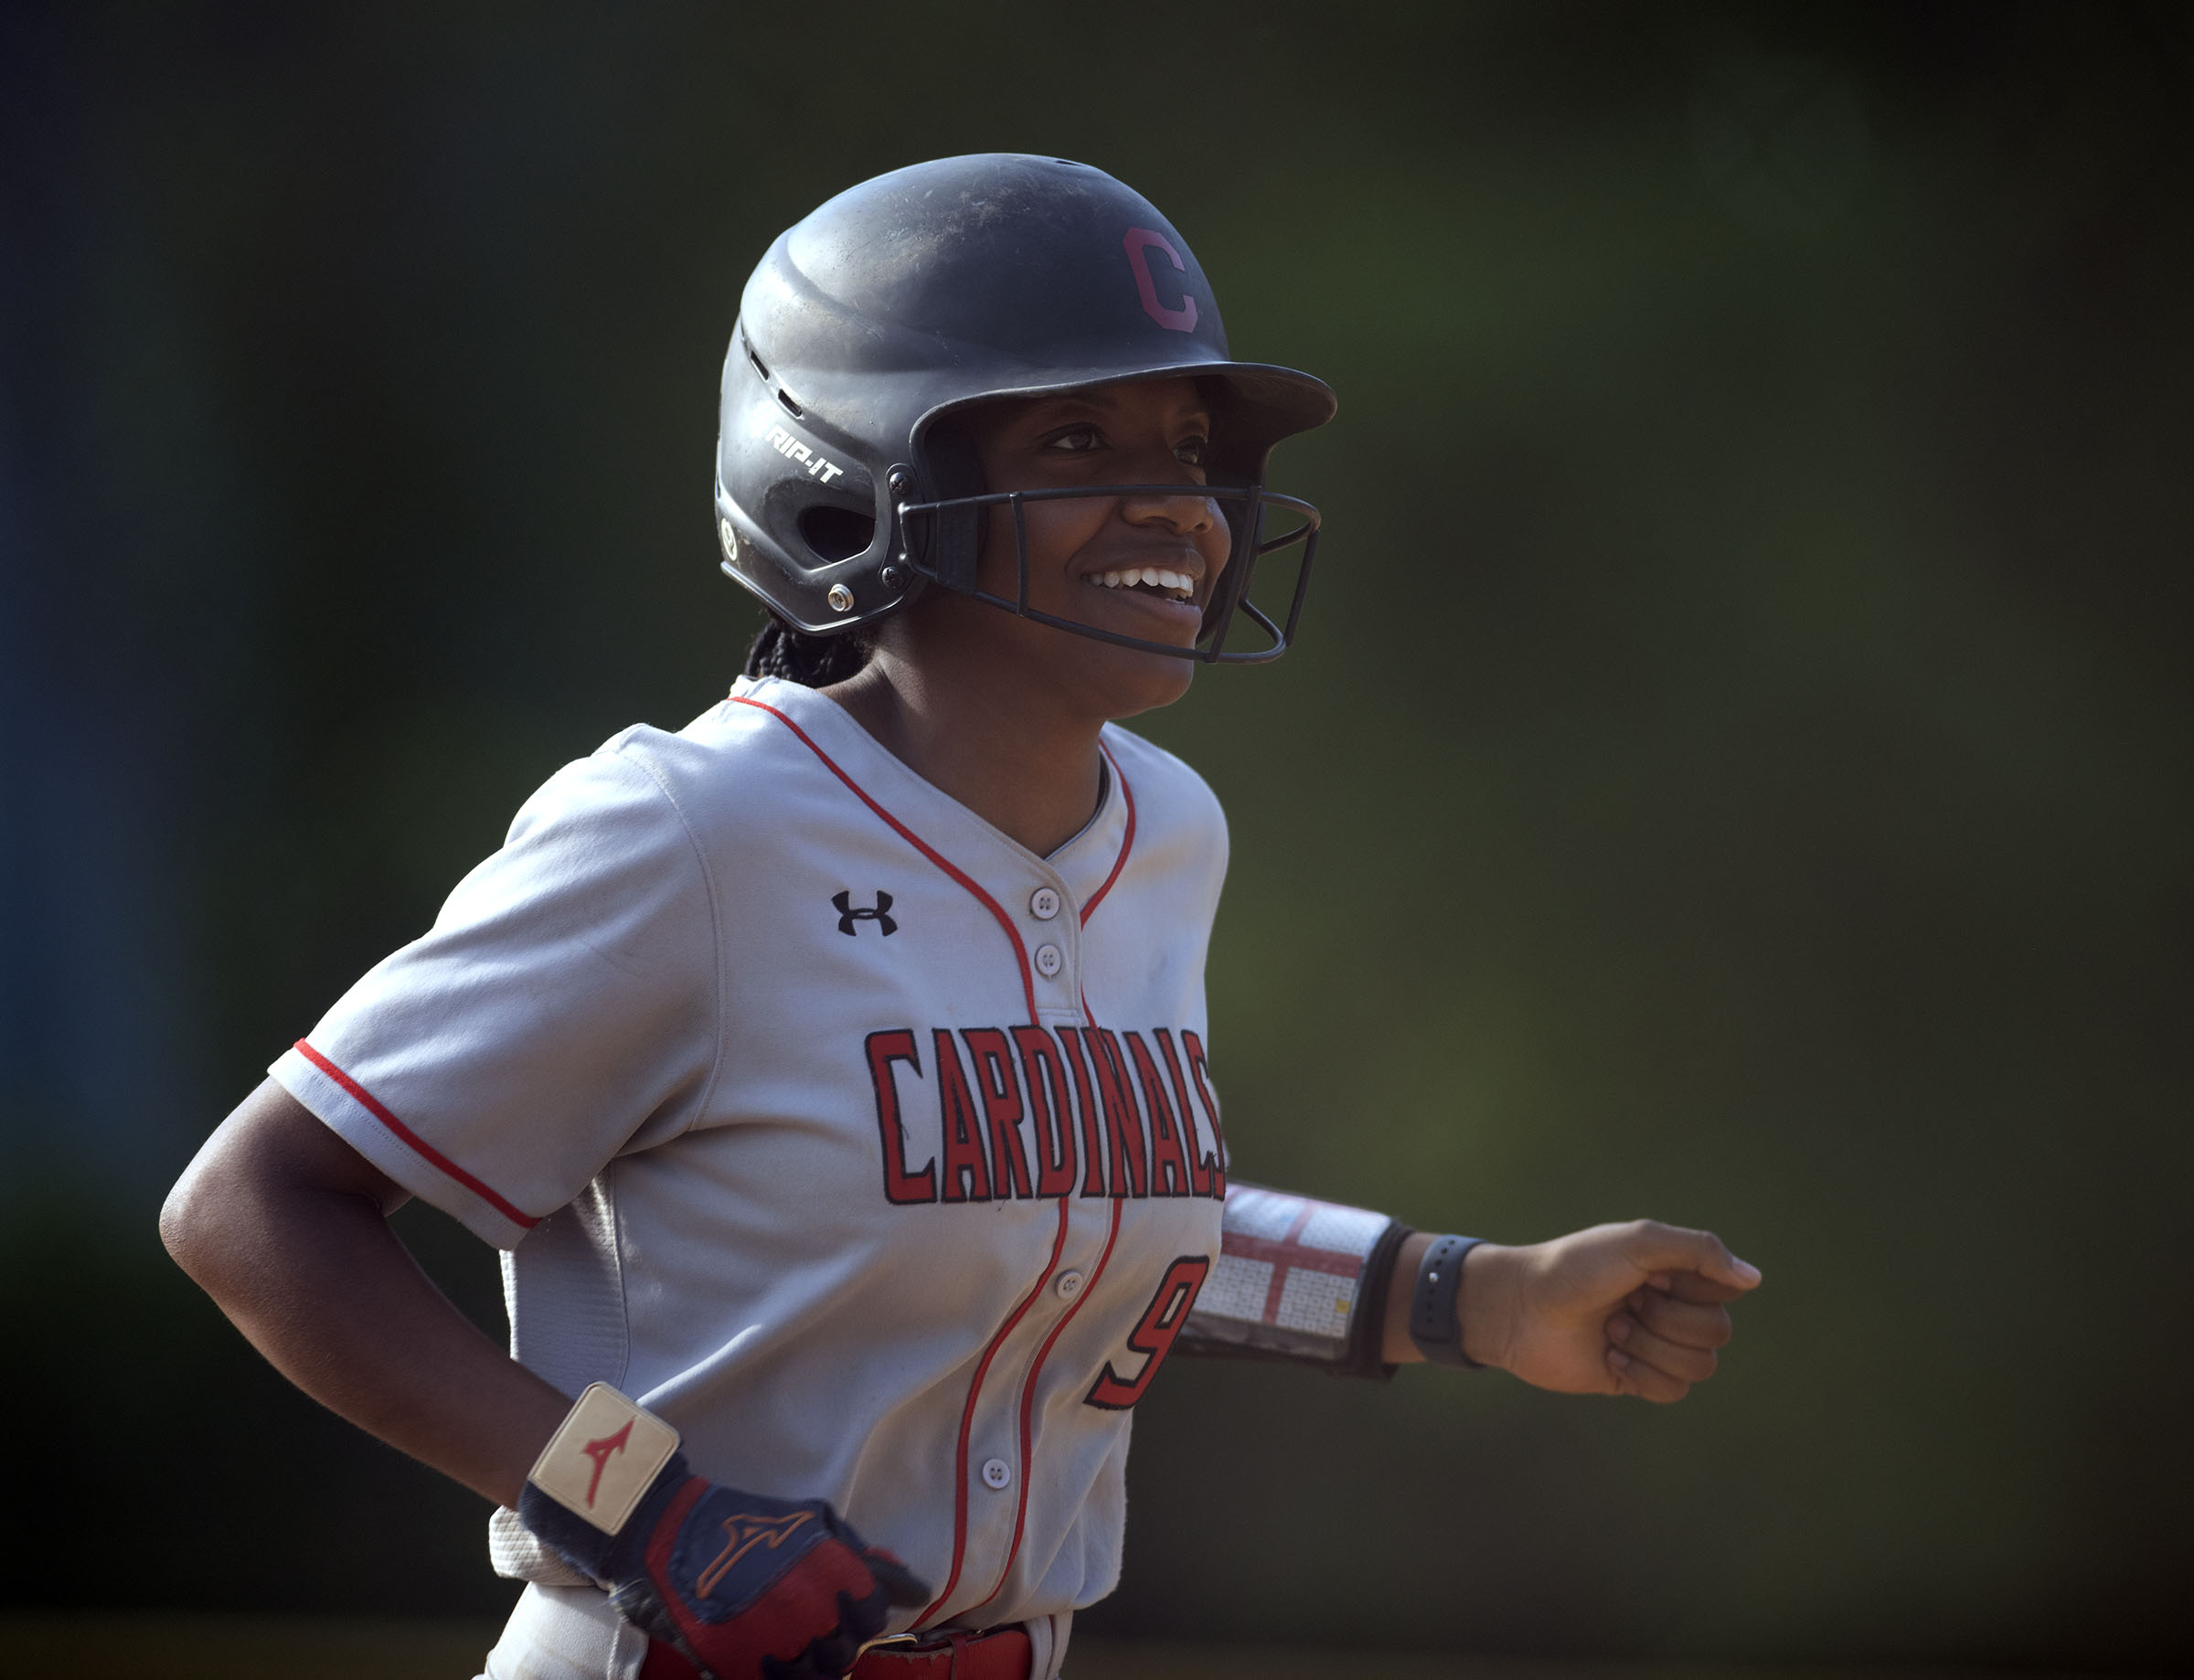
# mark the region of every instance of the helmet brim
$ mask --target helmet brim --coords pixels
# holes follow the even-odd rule
[[[1214,379],[1227,387],[1234,406],[1230,420],[1246,434],[1250,456],[1261,468],[1265,455],[1281,441],[1326,424],[1337,410],[1337,398],[1329,386],[1314,376],[1281,366],[1228,360],[1202,359],[1158,362],[1124,370],[1116,365],[1101,368],[1030,367],[1026,379],[996,381],[982,391],[961,395],[925,412],[916,423],[914,436],[921,440],[940,419],[1001,400],[1029,399],[1100,388],[1177,378]]]

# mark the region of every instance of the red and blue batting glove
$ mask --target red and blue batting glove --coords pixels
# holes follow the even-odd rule
[[[864,1643],[883,1631],[890,1607],[926,1604],[930,1590],[888,1551],[867,1546],[825,1501],[785,1502],[722,1487],[690,1473],[674,1430],[602,1384],[587,1390],[537,1462],[521,1497],[517,1514],[530,1530],[567,1561],[610,1590],[612,1604],[625,1620],[674,1648],[714,1680],[837,1680],[853,1666]]]

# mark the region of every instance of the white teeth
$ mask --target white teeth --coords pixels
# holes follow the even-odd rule
[[[1194,580],[1188,576],[1162,568],[1146,567],[1092,574],[1088,580],[1107,589],[1129,589],[1141,585],[1166,592],[1175,599],[1186,601],[1194,599]]]

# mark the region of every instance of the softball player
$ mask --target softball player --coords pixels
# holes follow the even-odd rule
[[[1147,201],[1096,170],[1049,158],[981,155],[901,169],[836,197],[776,241],[748,284],[724,369],[715,503],[725,569],[765,602],[770,618],[730,695],[676,734],[635,727],[557,774],[520,811],[504,847],[460,882],[431,930],[361,978],[208,1143],[163,1215],[170,1249],[284,1373],[346,1417],[491,1498],[495,1567],[527,1583],[488,1676],[1054,1677],[1074,1614],[1117,1581],[1131,1411],[1172,1351],[1245,1353],[1377,1377],[1411,1359],[1503,1366],[1544,1388],[1674,1398],[1711,1370],[1729,1299],[1758,1281],[1711,1236],[1639,1222],[1517,1249],[1410,1231],[1381,1215],[1233,1183],[1208,1058],[1202,966],[1227,856],[1222,813],[1193,771],[1113,721],[1179,697],[1197,665],[1275,658],[1294,635],[1302,582],[1276,611],[1251,600],[1259,559],[1291,543],[1314,558],[1316,510],[1264,487],[1270,450],[1332,415],[1332,394],[1306,374],[1230,359],[1212,293],[1187,243]],[[510,1353],[474,1331],[409,1262],[385,1216],[417,1195],[503,1250]]]

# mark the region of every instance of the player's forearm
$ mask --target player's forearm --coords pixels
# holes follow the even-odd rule
[[[219,1133],[170,1196],[161,1226],[172,1254],[265,1356],[298,1387],[347,1419],[498,1503],[514,1504],[533,1460],[569,1408],[569,1399],[517,1364],[459,1313],[415,1264],[370,1196],[304,1181],[279,1152],[224,1146]]]
[[[261,1220],[250,1244],[222,1257],[200,1281],[252,1344],[296,1386],[358,1426],[500,1504],[514,1504],[531,1462],[568,1409],[569,1400],[517,1364],[463,1316],[424,1275],[375,1209],[354,1196],[321,1193],[304,1196]]]

